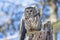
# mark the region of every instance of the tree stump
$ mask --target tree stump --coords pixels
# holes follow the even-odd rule
[[[34,31],[32,32],[28,32],[27,31],[25,40],[45,40],[45,38],[44,34],[45,36],[44,32],[40,31]]]

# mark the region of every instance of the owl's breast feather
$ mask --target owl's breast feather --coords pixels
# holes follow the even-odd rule
[[[26,25],[28,25],[28,27],[34,29],[38,29],[38,20],[34,17],[35,18],[30,18],[27,20],[26,21]]]

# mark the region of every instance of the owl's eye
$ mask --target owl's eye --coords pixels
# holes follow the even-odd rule
[[[28,12],[27,10],[26,12]]]
[[[32,12],[32,10],[29,11]]]

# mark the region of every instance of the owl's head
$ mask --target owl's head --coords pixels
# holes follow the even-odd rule
[[[27,7],[25,10],[25,17],[30,18],[30,17],[34,17],[34,16],[37,12],[37,10],[33,7]]]

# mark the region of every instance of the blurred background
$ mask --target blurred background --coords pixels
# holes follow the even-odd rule
[[[59,0],[55,3],[56,10],[55,13],[53,15],[51,13],[53,9],[51,9],[51,6],[49,4],[44,4],[44,5],[43,4],[40,4],[40,2],[47,2],[48,0],[46,0],[44,1],[44,0],[0,0],[0,40],[19,40],[19,30],[20,30],[20,22],[23,14],[24,14],[24,11],[26,7],[29,7],[29,6],[36,6],[37,7],[37,9],[40,9],[43,8],[42,15],[44,16],[42,17],[42,21],[45,22],[47,19],[52,18],[54,22],[56,22],[56,20],[60,20],[60,0]],[[60,31],[57,33],[57,40],[59,40],[60,37]],[[54,19],[52,17],[54,16]],[[37,3],[39,3],[38,5]],[[36,4],[36,5],[35,4]],[[52,16],[51,15],[52,15]],[[51,16],[51,17],[50,16]],[[55,21],[54,20],[55,20]]]

